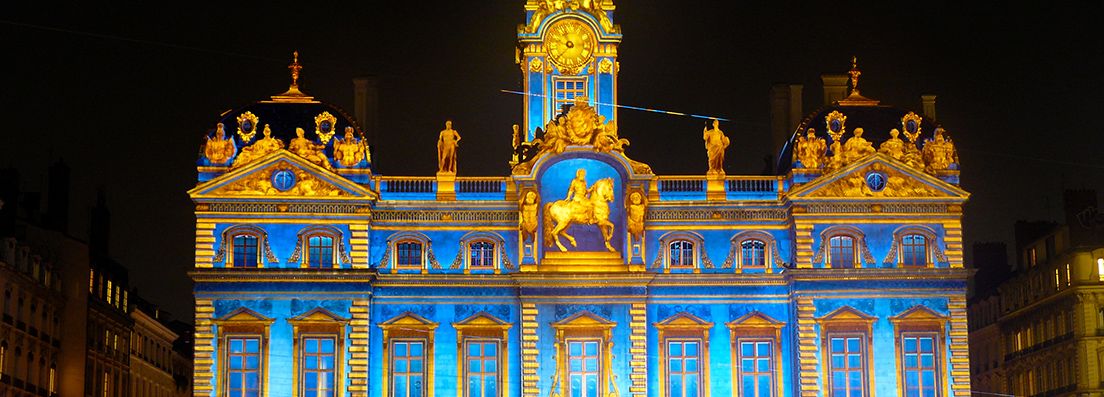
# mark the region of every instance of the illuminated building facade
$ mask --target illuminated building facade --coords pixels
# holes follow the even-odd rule
[[[447,124],[438,141],[439,173],[428,177],[386,176],[375,171],[360,127],[340,110],[299,90],[299,58],[291,64],[292,86],[283,94],[225,113],[207,139],[197,164],[198,184],[189,191],[196,207],[195,308],[195,396],[369,396],[374,397],[489,396],[527,397],[868,396],[967,396],[970,390],[966,317],[966,272],[962,262],[962,207],[969,194],[958,187],[958,159],[952,142],[931,119],[859,95],[857,66],[851,69],[851,94],[805,116],[781,153],[780,176],[727,176],[722,166],[729,140],[717,124],[703,131],[703,175],[658,176],[649,165],[629,158],[616,124],[617,46],[621,39],[611,0],[551,2],[529,0],[518,33],[517,61],[524,75],[525,109],[514,143],[517,154],[508,177],[456,177],[456,132]]]
[[[1066,223],[1061,225],[1038,222],[1017,224],[1016,264],[1014,268],[999,260],[979,266],[978,283],[990,286],[979,288],[969,304],[972,375],[976,391],[1029,396],[1082,395],[1095,397],[1104,394],[1104,381],[1101,377],[1104,366],[1104,283],[1104,216],[1099,212],[1096,191],[1067,191],[1065,198]]]
[[[168,397],[177,395],[178,387],[173,375],[174,356],[173,345],[179,336],[159,320],[160,314],[156,306],[140,301],[132,306],[130,314],[134,324],[130,342],[130,397]]]

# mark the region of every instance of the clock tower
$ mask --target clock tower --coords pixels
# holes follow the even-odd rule
[[[585,97],[607,121],[616,119],[618,61],[617,49],[622,37],[619,26],[612,23],[614,7],[613,0],[528,0],[525,6],[527,22],[518,28],[518,52],[517,61],[523,74],[524,102],[524,126],[527,140],[534,140],[537,128],[545,125],[577,97]]]

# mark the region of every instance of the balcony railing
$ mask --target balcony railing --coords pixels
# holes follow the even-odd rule
[[[435,193],[436,181],[434,177],[382,177],[380,181],[380,191],[387,193]]]
[[[778,191],[778,178],[771,176],[755,177],[741,176],[739,177],[730,177],[726,178],[726,190],[730,192],[751,193],[772,193]]]
[[[706,188],[706,182],[704,177],[660,177],[659,182],[659,193],[682,193],[705,192]]]
[[[504,193],[506,181],[504,178],[483,178],[477,177],[471,178],[465,177],[457,178],[457,193],[488,193],[493,194]]]

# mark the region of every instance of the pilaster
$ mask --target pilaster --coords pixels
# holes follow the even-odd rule
[[[209,268],[213,267],[213,258],[215,254],[214,244],[216,243],[216,239],[214,235],[215,224],[201,221],[197,221],[196,227],[195,244],[195,268]]]
[[[816,397],[819,393],[818,347],[818,335],[816,331],[815,309],[812,298],[796,298],[797,321],[798,385],[799,395],[803,397]]]
[[[200,397],[210,397],[214,395],[214,355],[216,343],[212,319],[214,311],[213,302],[208,299],[196,299],[195,316],[194,351],[193,396]]]
[[[950,314],[950,327],[948,339],[950,349],[950,365],[951,395],[957,397],[967,397],[971,395],[969,354],[968,345],[968,334],[966,300],[965,296],[953,296],[949,298],[948,307]]]
[[[630,323],[631,332],[630,337],[630,356],[631,354],[630,365],[631,369],[630,376],[631,383],[630,388],[630,394],[634,397],[647,397],[647,312],[645,303],[633,303],[630,309],[630,314],[631,318]]]
[[[539,377],[538,373],[539,365],[539,353],[537,348],[537,344],[539,339],[537,333],[538,325],[536,319],[538,311],[535,303],[523,303],[521,312],[522,322],[522,332],[521,337],[522,341],[521,352],[522,358],[521,362],[522,366],[522,397],[538,397],[539,391]]]
[[[370,302],[365,299],[353,300],[350,310],[351,316],[350,344],[349,374],[350,383],[349,387],[350,397],[368,397],[368,381],[370,315]]]

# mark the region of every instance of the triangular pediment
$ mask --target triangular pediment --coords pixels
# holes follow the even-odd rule
[[[380,327],[411,326],[422,328],[427,327],[436,327],[437,324],[425,318],[410,312],[406,312],[396,317],[379,324]]]
[[[266,317],[255,311],[244,307],[235,310],[217,319],[218,322],[272,322],[273,319]]]
[[[586,327],[605,328],[609,328],[615,325],[613,322],[600,317],[588,311],[583,311],[566,318],[553,324],[554,327],[563,327],[582,328]]]
[[[479,312],[453,325],[460,325],[476,327],[486,326],[489,327],[496,327],[510,324],[493,316],[485,312]]]
[[[375,192],[285,150],[279,150],[241,168],[233,170],[201,184],[188,192],[193,199],[245,198],[253,199],[271,197],[283,200],[293,198],[376,199]]]
[[[290,322],[344,322],[349,320],[337,315],[326,309],[319,307],[288,320]]]
[[[876,320],[876,318],[865,314],[849,306],[844,306],[818,319],[818,321],[825,322],[872,322]]]
[[[681,312],[655,324],[656,328],[706,328],[711,327],[713,323],[702,319],[689,313]]]
[[[858,161],[839,170],[822,176],[793,190],[788,194],[791,200],[830,198],[857,199],[871,198],[936,199],[945,199],[963,201],[969,197],[969,193],[952,184],[879,153]],[[868,183],[868,176],[877,173],[883,177],[881,185]]]
[[[747,314],[737,319],[726,324],[729,328],[781,328],[785,324],[782,322],[774,319],[760,312],[756,311]]]
[[[922,305],[918,305],[896,316],[890,318],[891,321],[900,322],[927,321],[942,321],[946,319],[946,316],[940,314]]]

